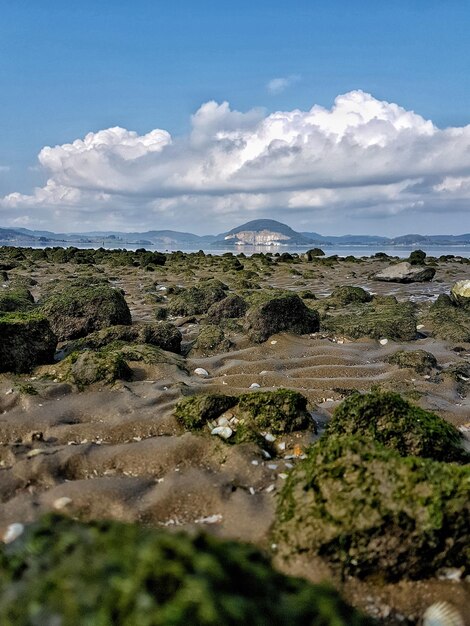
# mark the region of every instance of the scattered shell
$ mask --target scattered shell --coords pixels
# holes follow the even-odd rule
[[[20,523],[11,523],[7,528],[3,535],[2,540],[6,545],[14,541],[23,534],[24,530],[24,525]]]
[[[381,345],[387,345],[388,343],[388,339],[384,338],[382,339],[380,339],[379,342]]]
[[[215,514],[213,515],[196,519],[195,522],[201,524],[201,523],[206,524],[214,524],[218,523],[222,521],[223,517],[221,514]]]
[[[199,367],[194,370],[194,374],[204,377],[208,377],[209,375],[208,371],[203,368]]]
[[[423,615],[423,619],[422,622],[423,626],[465,626],[461,615],[456,608],[449,603],[444,601],[440,602],[437,602],[428,607]]]
[[[286,480],[288,476],[288,474],[284,473],[279,473],[278,475],[282,480]]]
[[[273,340],[269,343],[271,343],[271,345],[273,345],[277,344],[277,341],[275,340]]]
[[[57,510],[60,510],[72,503],[72,499],[70,497],[64,496],[57,499],[53,502],[53,508]]]
[[[13,388],[11,388],[5,392],[5,395],[9,395],[13,393],[14,392]]]
[[[258,374],[263,375],[265,375],[269,373],[267,372],[269,371],[263,370]]]
[[[276,439],[276,438],[273,434],[269,433],[266,433],[264,436],[265,440],[271,443],[275,441]]]
[[[424,324],[418,324],[416,327],[417,330],[420,330],[424,328]]]
[[[286,442],[280,442],[277,447],[280,451],[284,451],[286,448]]]
[[[229,421],[226,416],[222,416],[218,418],[217,422],[218,426],[224,427],[229,425]]]
[[[257,466],[259,465],[259,461],[257,460],[253,460],[251,461],[252,465]]]
[[[272,458],[270,453],[263,449],[261,451],[263,455],[266,459],[270,459]]]
[[[255,493],[256,493],[254,488],[252,486],[251,488],[250,486],[249,491],[251,495],[255,495]]]
[[[260,385],[257,383],[252,383],[249,388],[252,389],[256,388],[260,388]]]
[[[225,440],[230,438],[232,436],[233,432],[233,431],[230,427],[226,426],[218,426],[211,431],[211,435],[216,435],[220,437]]]
[[[265,490],[267,493],[271,493],[275,489],[275,485],[273,484],[272,484],[268,486]]]
[[[446,567],[448,568],[443,568],[437,573],[439,579],[443,580],[447,580],[458,581],[462,579],[464,572],[464,568],[458,568]]]
[[[268,464],[267,467],[272,470],[276,470],[278,466],[277,464]]]

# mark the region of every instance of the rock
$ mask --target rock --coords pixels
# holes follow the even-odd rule
[[[453,286],[451,290],[450,296],[453,301],[457,306],[464,307],[470,307],[470,280],[462,280],[456,282]]]
[[[57,338],[52,331],[49,321],[42,315],[36,312],[24,313],[14,313],[0,314],[0,372],[8,372],[23,373],[28,372],[37,365],[52,362],[54,357],[57,344]]]
[[[317,332],[319,329],[319,316],[317,312],[309,309],[297,295],[289,295],[270,300],[257,306],[252,307],[247,313],[245,328],[253,341],[260,343],[266,340],[272,335],[281,332],[286,331],[298,334],[303,334]]]
[[[389,356],[386,360],[388,363],[396,365],[400,368],[410,368],[421,374],[427,374],[437,367],[437,360],[432,353],[422,350],[400,350]]]
[[[324,585],[313,585],[304,580],[286,576],[273,569],[270,560],[253,546],[218,539],[207,534],[182,534],[143,526],[107,521],[84,523],[56,515],[47,517],[26,529],[23,538],[4,549],[0,561],[0,624],[171,624],[177,626],[192,624],[269,624],[276,626],[291,624],[321,624],[325,626],[369,626],[372,622],[343,601],[335,590]],[[220,514],[197,518],[198,523],[216,523],[222,520]]]
[[[438,338],[456,342],[470,342],[470,317],[469,312],[466,306],[460,306],[455,304],[454,300],[445,294],[441,294],[431,306],[425,320],[432,327],[432,334]]]
[[[319,248],[315,248],[308,250],[305,254],[308,262],[314,260],[314,258],[322,256],[326,256],[323,250]]]
[[[259,431],[268,431],[275,434],[282,434],[304,429],[315,425],[307,409],[307,399],[301,394],[295,391],[281,388],[275,391],[266,391],[241,394],[238,399],[238,410],[237,415],[241,421],[249,422]]]
[[[52,328],[60,341],[82,337],[94,331],[110,326],[123,324],[129,326],[132,322],[131,315],[127,304],[120,290],[114,288],[107,284],[100,283],[85,286],[81,283],[76,284],[72,282],[62,286],[60,291],[53,292],[41,306],[41,312],[49,319]]]
[[[192,287],[185,289],[173,298],[168,307],[168,311],[171,315],[178,316],[188,316],[205,313],[211,305],[225,298],[226,294],[227,286],[217,280],[211,280],[201,284],[197,287]]]
[[[364,336],[379,340],[385,337],[392,340],[400,340],[409,341],[416,338],[416,323],[415,308],[412,302],[398,302],[394,299],[374,299],[371,303],[351,305],[351,310],[347,313],[341,313],[337,315],[328,315],[323,318],[321,323],[322,329],[350,339],[357,339]]]
[[[419,265],[412,265],[407,261],[392,265],[377,273],[374,278],[379,281],[404,283],[421,282],[426,282],[432,280],[435,274],[435,269],[431,267]]]
[[[209,421],[214,420],[237,403],[236,397],[219,394],[203,394],[200,395],[182,398],[176,405],[174,413],[177,419],[187,428],[191,430],[201,428]]]
[[[210,324],[202,327],[196,340],[191,349],[191,355],[199,355],[204,356],[212,354],[216,352],[219,353],[225,352],[230,349],[231,343],[226,337],[222,329],[215,325]]]
[[[470,462],[470,455],[462,448],[463,438],[458,429],[435,414],[410,404],[398,394],[390,392],[374,392],[362,394],[356,392],[351,395],[336,408],[327,428],[327,433],[333,435],[357,435],[372,439],[388,448],[392,448],[403,456],[419,456],[447,462]]]
[[[17,288],[1,289],[0,292],[0,313],[13,312],[26,312],[32,310],[34,303],[34,299],[29,290],[23,287],[15,287]]]
[[[232,294],[213,304],[208,311],[208,321],[216,324],[221,322],[222,320],[243,317],[248,309],[248,304],[243,298],[235,294]]]
[[[54,368],[57,379],[75,384],[78,388],[83,388],[89,385],[100,382],[107,384],[112,384],[118,380],[130,380],[132,377],[132,372],[122,354],[117,350],[111,350],[103,349],[97,351],[85,350],[81,352],[74,352],[63,360]]]
[[[344,306],[353,303],[361,303],[370,302],[372,299],[372,295],[361,287],[351,286],[341,286],[334,289],[329,298],[329,300],[333,301],[339,305]]]
[[[295,557],[299,554],[319,554],[344,575],[369,576],[391,581],[429,577],[443,567],[462,567],[470,571],[470,533],[468,522],[470,511],[470,467],[413,457],[402,457],[394,450],[387,449],[374,441],[355,436],[332,436],[321,439],[308,450],[306,458],[300,461],[291,471],[279,499],[273,538],[280,548],[281,556]]]

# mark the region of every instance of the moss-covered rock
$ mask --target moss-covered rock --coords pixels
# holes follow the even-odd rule
[[[257,306],[252,307],[247,313],[245,328],[250,338],[256,342],[262,342],[268,339],[272,335],[281,332],[286,331],[298,334],[303,334],[315,332],[319,331],[319,316],[317,312],[308,308],[299,296],[293,294],[284,296],[279,298],[275,298]]]
[[[268,623],[279,626],[291,623],[324,626],[365,626],[371,622],[345,603],[335,591],[323,585],[311,585],[304,580],[288,577],[275,571],[268,559],[252,546],[225,541],[203,535],[190,536],[113,522],[94,522],[86,524],[57,517],[47,517],[27,529],[24,535],[0,551],[0,622],[6,626],[29,626],[33,624],[81,624],[85,626],[134,625],[144,626],[185,625],[213,626],[245,624],[254,626]]]
[[[396,451],[387,449],[372,440],[351,436],[328,436],[312,446],[304,459],[291,471],[279,498],[274,537],[287,557],[309,552],[318,554],[346,573],[362,577],[373,576],[389,580],[425,577],[434,574],[440,567],[461,567],[470,572],[470,533],[468,523],[470,512],[470,467],[443,463],[415,457],[401,457]]]
[[[11,287],[7,289],[0,289],[0,313],[28,311],[32,309],[34,304],[34,299],[29,290],[23,287]]]
[[[372,439],[387,447],[395,450],[403,456],[421,456],[440,461],[470,462],[470,456],[462,447],[462,436],[454,426],[433,413],[422,409],[409,403],[397,393],[377,391],[365,394],[354,393],[342,402],[336,409],[328,425],[328,433],[333,435],[358,435]]]
[[[237,403],[236,397],[219,394],[202,394],[197,396],[185,397],[179,400],[175,408],[175,415],[180,422],[189,430],[200,429],[209,421],[214,420]]]
[[[232,343],[226,338],[224,331],[218,326],[211,324],[209,324],[202,327],[191,349],[191,354],[204,356],[212,354],[216,352],[219,353],[228,351]]]
[[[81,352],[74,352],[60,362],[54,369],[54,374],[57,379],[73,383],[80,388],[96,383],[112,384],[118,380],[130,380],[132,376],[132,372],[122,354],[117,350],[104,350],[95,351],[89,350],[85,350]]]
[[[354,339],[362,337],[370,337],[376,339],[384,338],[409,341],[416,338],[416,319],[414,305],[408,302],[382,302],[374,300],[369,304],[357,305],[347,313],[342,313],[333,316],[329,315],[322,319],[322,329]]]
[[[258,431],[268,431],[274,434],[282,434],[304,429],[314,424],[307,410],[307,400],[303,395],[295,391],[281,388],[274,391],[257,391],[240,395],[238,399],[238,411],[237,415],[241,421],[253,424]]]
[[[342,306],[344,306],[353,303],[366,303],[372,301],[372,295],[361,287],[353,286],[345,286],[336,287],[330,296],[330,300]]]
[[[66,286],[61,285],[56,292],[52,293],[41,306],[41,311],[49,320],[53,329],[59,340],[73,339],[82,337],[94,331],[110,326],[123,324],[127,325],[132,323],[131,315],[127,304],[121,291],[106,284],[93,284],[86,286],[78,282],[73,282]]]
[[[454,301],[446,294],[441,294],[431,306],[423,321],[430,325],[434,336],[446,340],[460,342],[470,342],[470,314],[468,308],[456,305]]]
[[[201,284],[197,287],[191,287],[182,291],[172,299],[168,306],[168,311],[171,315],[178,316],[187,316],[201,314],[207,312],[210,306],[226,297],[227,286],[217,280],[211,280]]]
[[[319,248],[315,248],[308,250],[305,254],[307,261],[311,261],[318,257],[325,256],[325,254],[323,250]]]
[[[235,294],[231,294],[218,302],[213,304],[208,311],[208,320],[212,323],[219,324],[222,320],[243,317],[248,309],[248,305],[244,299],[240,296]]]
[[[435,357],[432,353],[422,350],[399,350],[391,355],[386,359],[388,363],[396,365],[400,368],[410,368],[420,374],[427,374],[437,367],[437,361]]]
[[[53,361],[58,339],[53,332],[49,321],[41,314],[34,312],[26,313],[16,312],[0,314],[0,372],[10,371],[17,373],[29,372],[35,366]]]

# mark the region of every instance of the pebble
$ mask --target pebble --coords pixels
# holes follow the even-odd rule
[[[53,502],[53,508],[57,510],[60,510],[72,503],[72,499],[70,497],[64,496],[57,499]]]
[[[233,430],[228,426],[219,426],[211,430],[211,435],[216,435],[226,440],[230,438],[233,434]]]
[[[194,374],[204,377],[208,377],[209,375],[208,371],[203,368],[199,367],[194,370]]]
[[[252,383],[249,388],[252,389],[256,388],[260,388],[260,385],[257,383]]]
[[[384,338],[382,339],[380,339],[379,342],[381,345],[387,345],[388,343],[388,339]]]
[[[24,525],[20,523],[11,523],[7,528],[4,534],[3,533],[2,541],[6,544],[12,543],[14,541],[23,534],[24,530]]]

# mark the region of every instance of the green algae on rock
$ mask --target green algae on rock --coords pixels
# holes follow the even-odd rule
[[[307,451],[307,457],[299,462],[291,472],[279,497],[274,535],[282,554],[287,557],[305,553],[318,554],[343,573],[363,577],[374,576],[386,580],[415,579],[432,575],[441,567],[462,567],[466,572],[470,572],[470,532],[468,524],[470,513],[470,466],[443,463],[416,457],[404,457],[372,440],[355,436],[331,436],[321,439]]]
[[[82,337],[94,331],[110,326],[123,324],[128,325],[132,323],[131,315],[127,304],[120,290],[116,289],[105,283],[92,284],[87,286],[77,281],[61,286],[48,297],[41,306],[41,311],[50,321],[51,325],[59,340],[73,339]]]
[[[58,339],[53,332],[50,324],[46,317],[36,312],[16,312],[0,314],[0,372],[26,373],[38,365],[48,363],[53,361]]]
[[[0,312],[26,312],[31,310],[34,305],[34,299],[29,290],[24,287],[11,287],[9,288],[0,290]]]
[[[92,384],[100,382],[107,384],[112,384],[118,380],[130,380],[132,376],[132,372],[122,354],[117,350],[109,350],[103,349],[98,351],[86,350],[72,353],[53,368],[54,375],[57,379],[75,384],[80,389]]]
[[[231,294],[211,306],[208,311],[208,320],[213,323],[219,323],[223,320],[228,318],[229,319],[243,317],[247,311],[248,305],[244,299],[240,296],[235,294]]]
[[[357,339],[361,337],[368,337],[376,339],[385,338],[396,340],[410,341],[416,338],[416,323],[415,308],[413,304],[409,302],[386,301],[373,299],[371,303],[365,304],[351,305],[349,312],[323,317],[321,325],[323,330],[345,336],[352,339]]]
[[[423,321],[430,324],[432,328],[433,335],[441,339],[459,342],[470,342],[470,310],[466,307],[456,305],[454,301],[446,294],[441,294],[431,306]]]
[[[202,327],[191,349],[191,355],[196,354],[205,356],[210,354],[226,352],[231,347],[231,342],[227,339],[223,330],[218,326],[212,324],[208,324]]]
[[[421,374],[427,374],[437,367],[437,361],[435,357],[432,353],[420,349],[418,350],[399,350],[391,355],[386,360],[388,363],[396,365],[400,368],[410,368]]]
[[[366,303],[372,301],[372,295],[361,287],[344,285],[346,286],[340,286],[335,288],[329,297],[329,300],[333,301],[342,306],[354,303]]]
[[[205,313],[211,305],[225,298],[227,287],[221,281],[214,279],[199,284],[199,287],[192,287],[184,289],[173,298],[168,306],[168,311],[171,315],[178,316],[187,316]]]
[[[0,549],[0,621],[5,626],[29,626],[33,624],[81,624],[85,626],[134,625],[144,626],[185,625],[213,626],[246,624],[254,626],[268,623],[279,626],[291,623],[324,626],[367,626],[373,623],[342,600],[338,593],[326,585],[312,585],[304,580],[286,576],[274,570],[268,558],[254,547],[201,534],[193,536],[109,521],[84,523],[49,515],[26,529],[23,535],[7,546]]]
[[[191,430],[202,428],[207,422],[215,419],[236,404],[238,399],[236,397],[219,394],[202,394],[189,397],[185,397],[179,400],[175,408],[175,415],[180,422],[187,428]]]
[[[319,316],[317,312],[308,308],[298,295],[287,295],[285,296],[271,299],[266,302],[251,308],[246,315],[246,322],[245,327],[250,338],[255,342],[260,343],[267,340],[271,335],[285,331],[297,334],[303,334],[317,332],[319,329]]]
[[[307,399],[300,393],[292,390],[280,388],[274,391],[258,391],[240,395],[238,399],[238,417],[243,421],[251,423],[260,431],[268,431],[274,434],[282,434],[304,429],[314,424],[307,410]]]
[[[336,408],[327,428],[327,435],[357,435],[372,439],[388,448],[392,448],[403,456],[418,456],[431,458],[437,461],[458,462],[470,462],[470,455],[462,448],[462,436],[454,426],[435,414],[409,403],[397,393],[375,391],[367,394],[353,393]]]

